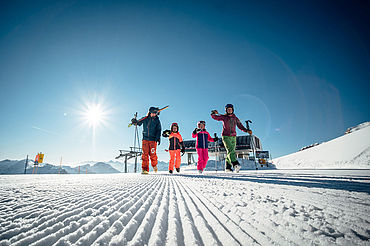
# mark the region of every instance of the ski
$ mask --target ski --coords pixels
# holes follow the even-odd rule
[[[159,114],[160,112],[168,108],[170,106],[168,105],[162,108],[158,109],[157,113]],[[133,124],[133,123],[131,123],[127,125],[129,126],[127,127],[131,127]],[[137,116],[138,115],[135,115],[135,120]]]

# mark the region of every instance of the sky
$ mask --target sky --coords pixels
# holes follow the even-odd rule
[[[24,159],[28,154],[32,159],[39,152],[45,153],[44,161],[58,165],[62,156],[63,164],[70,165],[89,160],[106,161],[114,159],[119,153],[118,149],[128,149],[134,142],[134,128],[126,127],[136,111],[140,117],[146,115],[150,106],[171,106],[160,114],[162,129],[169,129],[172,122],[178,122],[183,139],[191,139],[191,133],[199,120],[205,120],[208,132],[221,135],[222,124],[209,117],[213,108],[223,113],[225,104],[232,103],[241,122],[251,120],[253,133],[260,138],[263,148],[270,151],[273,158],[292,153],[312,143],[327,141],[343,134],[347,128],[370,120],[369,99],[370,86],[369,31],[369,17],[370,3],[366,1],[137,1],[0,1],[0,159]],[[168,161],[168,140],[163,138],[158,150],[159,160]],[[95,109],[101,113],[94,127],[91,123],[91,116],[85,113]],[[238,130],[238,135],[246,134]]]

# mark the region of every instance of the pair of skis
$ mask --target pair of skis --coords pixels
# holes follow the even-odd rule
[[[170,106],[168,105],[164,107],[157,110],[157,114],[166,109]],[[130,127],[135,124],[131,123],[127,125],[129,126],[127,127]],[[137,115],[136,113],[134,118],[137,119]]]

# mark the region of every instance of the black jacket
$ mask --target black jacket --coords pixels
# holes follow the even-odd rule
[[[161,124],[158,116],[153,117],[147,116],[139,120],[137,124],[139,125],[139,126],[143,124],[143,140],[156,141],[160,141],[161,129]]]

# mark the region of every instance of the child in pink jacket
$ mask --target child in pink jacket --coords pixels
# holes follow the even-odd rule
[[[196,148],[198,156],[198,163],[197,168],[199,173],[202,174],[207,164],[209,158],[208,153],[208,141],[213,142],[219,140],[216,138],[212,138],[205,128],[205,121],[199,121],[197,125],[199,127],[195,129],[192,134],[192,137],[197,139],[196,142]]]

